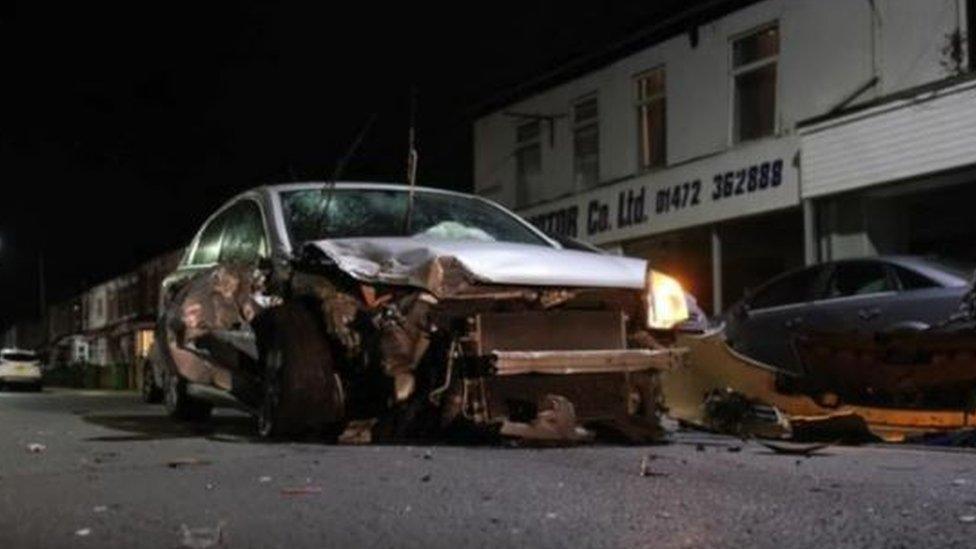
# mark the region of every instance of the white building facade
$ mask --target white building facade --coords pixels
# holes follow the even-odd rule
[[[973,0],[765,0],[692,26],[681,23],[681,31],[597,69],[501,107],[477,120],[474,126],[475,193],[502,202],[544,229],[649,260],[657,267],[677,276],[709,312],[717,313],[755,285],[784,270],[817,261],[872,254],[929,253],[972,257],[976,224],[965,208],[976,196],[976,80],[971,81],[969,26]]]

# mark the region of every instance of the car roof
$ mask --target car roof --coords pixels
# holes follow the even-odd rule
[[[768,286],[791,275],[816,267],[827,268],[842,264],[868,261],[892,264],[900,266],[927,276],[942,285],[948,287],[968,286],[969,280],[947,270],[924,256],[912,255],[881,255],[879,256],[862,256],[826,261],[789,270],[779,274],[765,281],[756,288],[757,293]]]
[[[364,190],[368,189],[406,191],[410,190],[410,186],[402,183],[345,181],[338,181],[333,183],[335,189],[340,190],[348,189],[359,190]],[[271,193],[276,192],[285,192],[298,190],[321,189],[330,182],[324,181],[311,181],[307,182],[295,182],[289,183],[267,184],[253,190]],[[413,190],[421,192],[429,192],[469,197],[481,198],[474,194],[423,186],[415,186]]]

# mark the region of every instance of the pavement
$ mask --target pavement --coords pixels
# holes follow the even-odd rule
[[[0,548],[41,547],[494,547],[505,546],[554,547],[971,547],[976,545],[976,453],[884,445],[833,447],[811,458],[778,455],[755,443],[692,432],[675,432],[669,444],[649,446],[592,445],[557,448],[468,447],[443,445],[336,446],[316,443],[268,443],[254,439],[252,420],[233,411],[220,411],[208,426],[170,422],[159,405],[143,405],[135,393],[47,389],[42,393],[0,393]]]

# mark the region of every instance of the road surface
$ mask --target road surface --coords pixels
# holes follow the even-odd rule
[[[194,427],[168,421],[161,407],[141,404],[134,393],[52,390],[41,393],[0,393],[0,547],[346,547],[914,547],[971,547],[976,545],[976,453],[890,446],[835,447],[810,459],[776,455],[758,444],[688,432],[676,433],[671,444],[641,447],[604,445],[543,449],[443,446],[335,446],[313,443],[267,443],[253,439],[250,419],[233,412],[220,412],[209,427]],[[646,477],[639,474],[646,457]]]

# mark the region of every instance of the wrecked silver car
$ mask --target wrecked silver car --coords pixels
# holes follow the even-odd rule
[[[646,440],[659,436],[660,372],[680,366],[684,352],[674,346],[674,327],[688,317],[686,298],[678,281],[651,269],[643,260],[567,249],[509,211],[486,199],[454,192],[386,184],[310,183],[260,187],[235,197],[208,219],[191,243],[178,269],[164,281],[152,370],[144,393],[147,399],[163,399],[172,417],[206,420],[214,404],[235,405],[256,415],[261,436],[293,436],[312,433],[335,439],[350,425],[367,425],[364,440],[430,437],[454,430],[557,441],[588,439],[600,425],[633,439]]]

